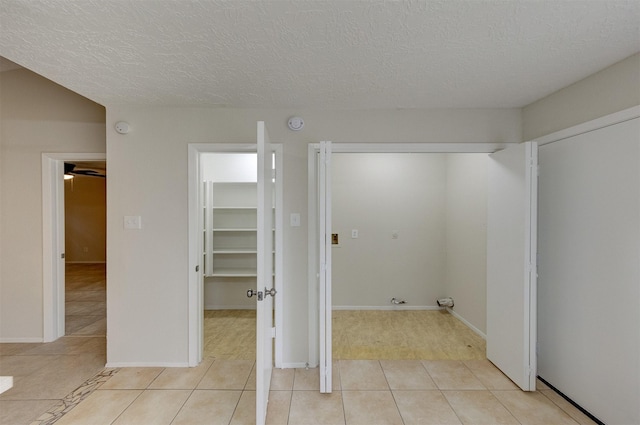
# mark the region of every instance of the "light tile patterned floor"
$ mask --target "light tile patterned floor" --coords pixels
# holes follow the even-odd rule
[[[334,346],[338,359],[333,365],[333,394],[320,394],[318,369],[276,369],[273,374],[267,423],[273,425],[436,424],[594,424],[588,418],[544,385],[535,393],[522,393],[484,357],[484,342],[456,320],[452,316],[438,312],[335,312],[334,317]],[[89,266],[85,278],[79,277],[84,267],[73,267],[67,282],[67,331],[73,335],[48,344],[0,344],[0,375],[15,376],[15,387],[0,396],[0,425],[46,425],[201,424],[241,425],[255,423],[255,376],[253,372],[255,353],[255,335],[244,331],[244,338],[238,338],[238,327],[256,330],[254,312],[244,311],[226,318],[212,312],[205,319],[206,339],[218,341],[205,347],[205,361],[196,368],[139,368],[105,369],[104,270],[102,266]],[[398,360],[394,358],[412,359],[418,355],[431,360]],[[438,325],[445,331],[428,333]],[[409,326],[410,332],[403,331],[400,323]],[[442,360],[452,356],[466,360]],[[463,333],[451,338],[454,329]],[[424,345],[424,339],[431,341],[432,347]],[[388,360],[361,360],[381,357]],[[369,330],[361,323],[370,323]]]
[[[487,360],[455,361],[448,360],[430,361],[408,360],[341,360],[334,363],[334,393],[319,394],[318,369],[274,369],[267,420],[268,425],[347,425],[510,424],[535,425],[594,424],[586,416],[568,404],[559,402],[547,389],[532,393],[523,393]],[[196,368],[122,368],[78,405],[57,421],[55,425],[147,424],[188,425],[196,424],[241,425],[254,424],[255,392],[254,362],[250,360],[216,360],[209,358]]]

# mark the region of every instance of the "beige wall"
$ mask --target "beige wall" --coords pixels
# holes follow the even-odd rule
[[[339,234],[339,246],[332,249],[332,291],[334,308],[392,308],[391,297],[407,300],[405,308],[436,307],[436,299],[446,296],[445,281],[445,224],[446,154],[408,153],[339,153],[332,156],[332,232]],[[351,238],[351,229],[358,229],[358,238]],[[393,232],[397,232],[397,238],[393,238]]]
[[[579,81],[523,108],[523,140],[529,140],[616,112],[635,106],[640,104],[640,52],[632,56]]]
[[[447,295],[454,298],[455,304],[453,311],[482,333],[486,335],[486,282],[487,178],[488,156],[484,154],[447,154],[446,225],[446,278]]]
[[[0,73],[0,129],[0,245],[1,249],[0,290],[0,341],[37,341],[43,338],[42,243],[42,202],[41,153],[46,152],[105,152],[105,108],[84,98],[25,69],[19,69]]]
[[[106,262],[106,179],[97,177],[89,177],[78,175],[74,179],[65,181],[65,254],[66,262]]]
[[[519,142],[521,137],[520,110],[376,110],[372,111],[258,110],[116,106],[107,110],[107,160],[111,171],[107,191],[109,206],[107,219],[108,245],[107,250],[109,283],[108,304],[108,362],[113,363],[140,363],[184,364],[187,360],[187,283],[188,275],[187,144],[192,143],[254,143],[256,135],[256,120],[266,120],[272,142],[284,144],[284,217],[293,212],[301,213],[302,225],[294,228],[286,225],[284,231],[284,318],[285,334],[284,363],[306,362],[308,358],[307,230],[307,144],[320,141],[385,143],[396,142]],[[135,231],[122,229],[123,215],[142,215],[143,228]],[[305,129],[294,133],[286,128],[287,119],[296,113],[305,118]],[[111,128],[117,120],[128,120],[133,131],[126,135],[119,135]]]

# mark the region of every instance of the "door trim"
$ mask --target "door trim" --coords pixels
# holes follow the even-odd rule
[[[64,248],[64,182],[63,178],[65,161],[107,161],[106,153],[42,153],[42,228],[43,244],[42,255],[43,277],[43,342],[52,342],[65,334],[65,302],[64,268],[59,260]]]
[[[257,144],[190,143],[188,147],[188,227],[189,237],[188,262],[189,266],[188,273],[188,364],[192,367],[196,366],[202,361],[203,347],[203,318],[201,312],[204,307],[204,292],[200,271],[196,272],[196,266],[203,267],[202,261],[203,251],[201,245],[202,236],[200,218],[200,193],[198,189],[200,177],[199,154],[204,153],[222,152],[257,153]],[[275,266],[276,273],[275,282],[275,289],[280,296],[275,297],[275,326],[276,330],[275,347],[275,367],[283,367],[284,329],[283,275],[284,269],[283,244],[284,223],[283,218],[283,148],[282,144],[271,143],[272,149],[276,156],[276,195],[275,204],[276,208],[275,223],[276,227],[275,240],[276,245]]]

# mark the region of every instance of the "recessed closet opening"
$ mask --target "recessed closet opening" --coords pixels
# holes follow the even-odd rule
[[[333,359],[486,359],[486,299],[487,153],[333,153],[331,167],[332,232],[335,238],[332,249]],[[453,297],[454,307],[443,311],[437,304],[437,299]]]
[[[253,152],[206,152],[200,154],[201,186],[201,196],[203,212],[203,293],[204,320],[203,327],[203,357],[214,357],[218,359],[233,359],[256,360],[256,299],[247,297],[247,291],[256,287],[257,269],[257,154]],[[275,154],[272,161],[275,170]]]

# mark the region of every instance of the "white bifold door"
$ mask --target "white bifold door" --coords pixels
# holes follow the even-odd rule
[[[332,245],[331,212],[331,142],[321,142],[318,161],[318,231],[318,248],[319,258],[318,262],[319,288],[319,330],[320,340],[319,347],[320,393],[331,393],[332,389],[332,301],[331,262]]]
[[[487,244],[487,358],[524,391],[534,391],[536,380],[536,336],[537,232],[537,143],[525,142],[494,153],[489,156],[488,185]]]
[[[273,366],[273,299],[276,294],[274,289],[273,272],[273,241],[272,150],[264,122],[258,122],[257,129],[257,152],[258,160],[257,165],[258,175],[257,192],[258,196],[257,215],[257,286],[251,295],[257,296],[256,370],[256,425],[265,425],[270,384]]]

